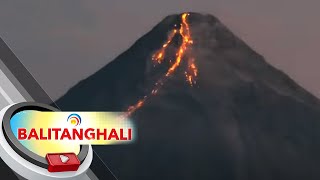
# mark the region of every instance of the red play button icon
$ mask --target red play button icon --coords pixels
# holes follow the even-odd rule
[[[48,153],[46,156],[46,157],[48,164],[48,171],[51,172],[56,172],[73,171],[77,171],[80,165],[80,162],[76,154],[74,153]]]

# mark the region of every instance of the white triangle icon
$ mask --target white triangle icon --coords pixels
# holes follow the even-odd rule
[[[69,158],[69,157],[64,155],[60,155],[61,162],[65,163],[68,162]]]

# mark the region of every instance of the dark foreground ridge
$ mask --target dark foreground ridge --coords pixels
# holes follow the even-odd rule
[[[218,20],[214,16],[191,13],[188,18],[194,43],[191,53],[195,58],[199,73],[196,86],[190,87],[184,79],[184,74],[178,70],[159,91],[158,95],[150,98],[143,107],[136,111],[132,117],[138,125],[138,143],[126,146],[98,146],[94,148],[120,180],[130,179],[149,180],[177,179],[270,180],[320,179],[320,131],[320,107],[319,100],[304,90],[286,75],[268,64],[263,58],[232,33]],[[176,24],[178,27],[181,21],[180,15],[172,15],[167,17],[126,51],[93,75],[81,81],[55,103],[63,110],[124,111],[152,89],[154,82],[165,73],[169,62],[175,54],[181,40],[179,36],[175,37],[165,57],[165,63],[155,67],[151,59],[152,54],[165,42],[168,34]]]

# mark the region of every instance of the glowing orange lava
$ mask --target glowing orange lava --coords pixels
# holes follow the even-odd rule
[[[166,49],[167,47],[171,42],[173,38],[174,38],[178,31],[175,28],[169,35],[167,40],[166,43],[163,44],[161,49],[156,52],[152,57],[152,59],[153,61],[159,63],[157,64],[161,64],[164,58]]]
[[[196,78],[198,74],[198,69],[194,62],[195,60],[196,59],[192,58],[190,60],[189,58],[188,64],[188,68],[185,72],[185,76],[187,81],[190,85],[191,86],[195,85],[196,83],[195,77]]]
[[[129,116],[138,109],[142,107],[147,99],[151,96],[156,95],[161,87],[163,86],[165,79],[171,76],[180,66],[187,51],[193,43],[188,22],[187,23],[187,18],[189,15],[189,13],[183,13],[181,17],[181,22],[179,31],[175,29],[169,34],[166,42],[162,45],[161,49],[156,52],[152,57],[152,60],[157,63],[160,64],[163,62],[164,56],[168,46],[172,41],[176,34],[180,33],[178,34],[183,38],[181,44],[178,49],[174,62],[170,66],[165,75],[156,82],[153,88],[149,94],[145,96],[141,99],[135,104],[129,107],[127,110],[126,116]],[[188,59],[188,64],[187,68],[185,72],[186,81],[192,86],[196,83],[196,78],[198,75],[198,69],[195,63],[195,59],[193,57]]]

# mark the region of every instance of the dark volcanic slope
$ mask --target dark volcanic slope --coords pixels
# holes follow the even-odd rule
[[[196,87],[189,87],[183,77],[182,66],[159,92],[158,96],[153,97],[147,101],[145,106],[136,112],[133,116],[139,128],[139,138],[137,143],[129,146],[100,146],[95,148],[106,162],[120,179],[137,179],[142,180],[159,179],[244,179],[271,180],[320,179],[320,142],[319,138],[320,122],[320,106],[318,100],[300,87],[285,74],[266,63],[263,57],[253,51],[242,41],[236,37],[222,24],[214,16],[191,13],[188,19],[191,26],[192,35],[194,42],[192,53],[196,58],[196,63],[199,69],[198,83]],[[134,103],[152,88],[152,84],[164,73],[168,64],[164,64],[154,68],[150,56],[160,47],[175,24],[180,25],[180,15],[173,15],[166,18],[148,33],[136,42],[133,46],[95,74],[79,83],[56,103],[64,110],[99,110],[114,111],[125,110],[130,105]],[[176,36],[165,61],[170,59],[181,41],[180,37]]]

